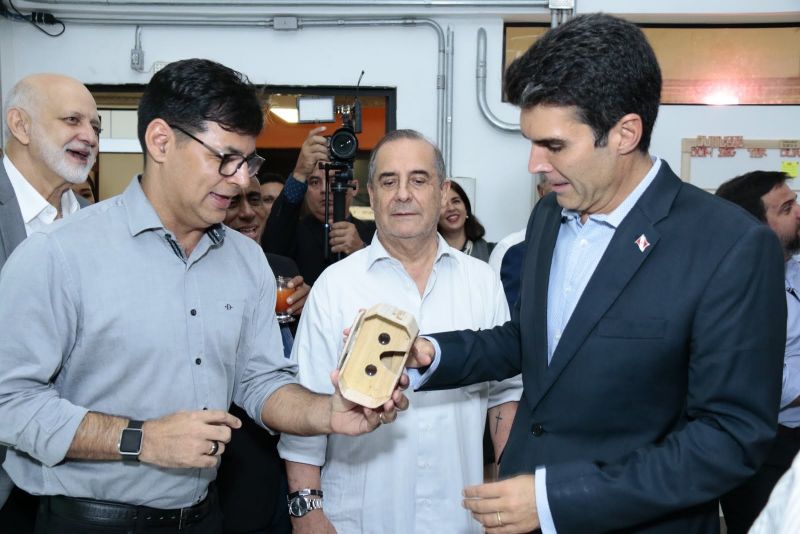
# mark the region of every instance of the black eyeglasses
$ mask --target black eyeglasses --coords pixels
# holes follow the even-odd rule
[[[219,174],[226,177],[230,177],[237,173],[243,164],[247,163],[249,176],[251,177],[255,176],[265,160],[255,152],[247,156],[235,153],[223,153],[205,143],[205,142],[178,126],[170,124],[170,127],[181,132],[202,145],[220,159]]]

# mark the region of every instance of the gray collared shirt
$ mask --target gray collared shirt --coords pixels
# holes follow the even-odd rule
[[[295,382],[296,365],[284,357],[274,310],[275,280],[259,247],[252,240],[216,225],[206,232],[188,258],[171,244],[171,237],[135,179],[124,193],[34,233],[15,250],[0,275],[0,442],[11,444],[4,467],[19,486],[33,494],[76,496],[168,508],[184,507],[203,500],[215,469],[170,469],[119,461],[74,461],[64,457],[87,410],[144,420],[153,419],[181,410],[228,409],[232,399],[259,423],[262,404],[278,387]]]

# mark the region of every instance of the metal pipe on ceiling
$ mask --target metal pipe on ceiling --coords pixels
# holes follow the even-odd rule
[[[400,19],[365,19],[355,18],[349,19],[345,18],[333,19],[310,19],[298,18],[298,24],[300,28],[308,26],[324,27],[353,26],[414,26],[419,25],[431,27],[437,34],[437,77],[436,81],[437,99],[437,122],[436,141],[446,159],[451,157],[449,146],[449,137],[446,127],[446,119],[445,115],[447,98],[446,89],[450,84],[447,79],[448,65],[448,58],[446,52],[446,41],[445,34],[441,26],[435,21],[431,19],[406,18]]]
[[[297,30],[309,27],[364,27],[387,26],[425,26],[434,30],[437,37],[437,73],[436,80],[437,102],[436,141],[446,159],[452,159],[448,129],[446,127],[447,87],[452,85],[446,81],[447,73],[453,71],[448,66],[448,58],[446,54],[446,40],[444,30],[435,20],[409,17],[403,18],[361,18],[357,17],[321,18],[282,17],[258,20],[223,21],[217,20],[202,21],[196,20],[155,20],[147,17],[125,18],[110,16],[106,13],[91,17],[81,16],[73,19],[63,18],[67,21],[88,24],[154,26],[189,26],[212,27],[249,26],[275,29],[275,19],[293,19]]]
[[[482,8],[546,8],[549,4],[548,0],[352,0],[345,2],[339,0],[238,0],[226,3],[210,0],[99,0],[17,0],[18,9],[46,10],[66,22],[112,25],[236,27],[247,26],[275,29],[275,17],[262,18],[255,10],[276,7],[306,8],[311,7],[399,7]],[[397,18],[368,18],[356,17],[314,18],[288,17],[297,19],[297,29],[310,26],[322,27],[359,26],[414,26],[421,25],[431,27],[437,33],[437,126],[436,141],[442,150],[449,171],[452,172],[453,40],[449,27],[447,40],[440,25],[432,19],[411,17]],[[489,122],[500,129],[518,132],[519,126],[498,120],[489,110],[485,95],[486,70],[485,65],[486,35],[482,27],[479,32],[478,100],[480,109]],[[186,6],[197,7],[189,12]],[[149,12],[143,13],[141,8],[146,8]],[[483,59],[481,67],[481,47]]]
[[[229,2],[221,2],[217,0],[68,0],[23,0],[16,3],[18,8],[24,7],[28,4],[48,5],[52,8],[73,5],[93,5],[105,8],[116,6],[163,6],[167,5],[186,6],[211,5],[228,8],[233,7],[352,7],[420,7],[424,8],[437,7],[476,7],[480,8],[493,7],[515,8],[548,7],[548,0],[350,0],[344,1],[338,0],[236,0]]]
[[[446,83],[445,94],[446,94],[445,103],[444,121],[445,133],[444,137],[446,144],[443,152],[447,171],[452,175],[453,174],[452,163],[452,144],[453,116],[454,66],[454,33],[450,27],[447,28],[447,59],[446,63],[447,67]]]

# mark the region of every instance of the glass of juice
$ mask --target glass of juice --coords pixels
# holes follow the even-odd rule
[[[288,277],[278,276],[277,275],[276,280],[277,287],[276,304],[275,308],[277,316],[278,323],[287,323],[295,321],[294,317],[288,313],[289,304],[287,302],[287,298],[294,293],[295,289],[288,286],[288,282],[292,279]]]

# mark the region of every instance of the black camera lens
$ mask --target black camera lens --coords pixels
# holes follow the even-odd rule
[[[350,129],[344,128],[340,128],[331,135],[329,147],[332,159],[342,161],[349,161],[355,159],[358,147],[358,142],[355,133]]]

